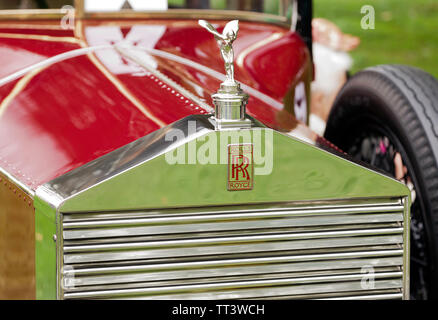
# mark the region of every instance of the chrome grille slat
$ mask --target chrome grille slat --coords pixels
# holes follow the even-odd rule
[[[359,267],[354,269],[341,269],[331,270],[323,269],[316,271],[298,271],[271,273],[260,273],[233,275],[212,276],[206,272],[205,277],[190,278],[186,277],[179,277],[175,279],[168,278],[156,279],[147,279],[147,281],[142,281],[140,278],[133,282],[125,282],[117,283],[117,277],[113,283],[81,284],[81,280],[90,280],[85,277],[78,277],[77,282],[73,282],[74,288],[69,289],[69,292],[74,292],[91,291],[101,291],[103,285],[106,290],[112,290],[142,288],[151,288],[172,287],[194,285],[198,286],[215,283],[232,283],[237,282],[263,280],[267,281],[271,280],[309,278],[333,276],[344,276],[362,274]],[[375,273],[398,273],[402,270],[397,266],[381,267],[375,266]]]
[[[370,295],[354,296],[355,301],[356,300],[384,300],[393,299],[393,300],[397,299],[399,300],[403,298],[403,297],[402,293],[395,293],[393,294],[382,294]],[[343,297],[327,298],[323,300],[350,300],[352,296],[348,297]]]
[[[106,267],[96,268],[98,267],[88,268],[79,266],[75,267],[74,271],[67,271],[67,273],[72,272],[77,275],[83,275],[131,272],[151,272],[182,269],[196,269],[228,267],[245,265],[246,266],[265,264],[292,263],[305,262],[338,260],[338,261],[362,259],[367,258],[398,257],[403,255],[403,250],[386,250],[384,251],[356,252],[328,254],[316,254],[289,256],[267,257],[262,258],[240,259],[213,260],[190,262],[179,262],[160,264],[138,264],[134,266]]]
[[[336,248],[310,249],[305,249],[286,251],[281,251],[249,253],[237,253],[218,256],[219,255],[210,255],[190,257],[170,257],[154,259],[145,259],[135,260],[135,264],[130,260],[96,262],[86,263],[81,263],[69,265],[76,270],[91,268],[112,267],[140,266],[144,265],[171,264],[211,261],[215,261],[219,258],[227,261],[235,259],[247,259],[270,258],[286,257],[292,255],[326,255],[337,254],[341,255],[345,253],[350,254],[359,254],[366,251],[375,252],[391,250],[402,250],[402,245],[398,243],[385,245],[344,247]]]
[[[288,227],[321,226],[338,225],[364,223],[385,223],[398,222],[402,221],[402,216],[398,214],[384,213],[386,214],[362,214],[348,215],[340,217],[330,215],[326,216],[304,217],[288,219],[266,219],[241,221],[231,220],[223,223],[219,216],[217,221],[208,223],[200,217],[184,221],[184,224],[172,224],[168,221],[163,225],[157,225],[155,221],[151,222],[129,221],[119,222],[112,224],[107,220],[103,221],[99,228],[89,228],[97,224],[95,220],[93,223],[85,223],[67,224],[63,226],[66,228],[78,228],[82,226],[90,229],[84,229],[68,231],[64,231],[64,239],[99,238],[130,236],[143,235],[168,234],[170,230],[172,233],[199,232],[226,231],[236,230],[255,229],[284,228]],[[107,228],[112,225],[114,228]],[[138,226],[140,225],[150,225],[148,226]]]
[[[288,227],[280,228],[258,229],[247,229],[225,230],[198,232],[151,234],[147,235],[143,234],[130,234],[131,230],[127,230],[123,227],[126,236],[116,235],[113,229],[107,229],[107,237],[101,237],[105,232],[100,233],[99,236],[95,236],[92,238],[77,238],[67,239],[69,246],[101,244],[128,243],[168,240],[170,237],[175,240],[215,238],[224,237],[241,236],[252,235],[256,232],[257,235],[264,235],[284,233],[297,233],[308,232],[310,226],[300,227]],[[312,226],[312,231],[317,232],[321,231],[325,232],[334,231],[348,231],[357,229],[357,224],[337,224],[339,225]],[[395,223],[383,223],[361,224],[362,229],[389,229],[402,227],[401,222]],[[93,236],[92,232],[89,237]]]
[[[168,249],[142,250],[122,250],[118,252],[112,251],[88,253],[81,252],[64,255],[64,263],[78,263],[112,261],[131,260],[172,257],[181,257],[210,255],[229,254],[237,252],[245,253],[252,252],[281,251],[298,249],[333,248],[369,245],[375,245],[394,244],[402,242],[402,235],[391,236],[350,237],[340,238],[333,238],[317,240],[298,240],[285,242],[281,241],[266,243],[257,243],[237,245],[212,246],[184,247]]]
[[[227,237],[206,238],[194,239],[186,239],[162,241],[134,242],[107,244],[84,245],[72,246],[64,245],[64,253],[91,251],[101,251],[145,249],[203,246],[216,246],[239,243],[254,243],[271,241],[275,242],[292,240],[330,238],[353,237],[376,235],[390,235],[403,233],[403,228],[392,228],[390,229],[374,229],[356,230],[320,232],[294,233],[266,235],[258,235]]]
[[[65,279],[69,279],[69,286],[60,289],[63,298],[101,298],[206,299],[210,298],[217,299],[314,296],[330,297],[342,299],[354,294],[358,299],[377,298],[399,298],[403,282],[403,262],[404,207],[399,200],[382,200],[375,203],[341,204],[337,206],[322,203],[314,206],[268,205],[248,207],[181,209],[147,212],[71,213],[62,215],[62,260]],[[373,267],[376,273],[375,290],[361,288],[361,280],[364,276],[360,269],[365,266]]]
[[[362,213],[387,213],[403,211],[403,206],[398,203],[395,205],[385,205],[365,207],[360,206],[354,207],[341,207],[301,208],[294,210],[282,208],[258,209],[250,210],[236,210],[229,214],[229,210],[225,211],[216,211],[196,212],[196,214],[186,212],[182,212],[155,214],[145,218],[148,215],[144,213],[133,213],[129,212],[125,213],[91,213],[87,215],[81,214],[68,214],[64,219],[64,223],[67,228],[80,228],[96,226],[104,227],[109,226],[126,225],[138,223],[157,224],[182,223],[180,222],[192,223],[200,220],[205,221],[213,220],[248,219],[252,218],[255,219],[274,218],[296,216],[307,216],[330,215],[334,214],[339,215],[344,215]]]
[[[313,294],[309,295],[303,294],[304,295],[282,296],[266,296],[262,297],[250,298],[248,299],[267,300],[279,300],[302,299],[325,300],[331,299],[335,299],[339,298],[344,299],[360,299],[361,296],[365,297],[368,296],[388,296],[387,300],[388,299],[398,299],[398,297],[402,298],[401,288],[397,288],[393,289],[367,290],[366,295],[364,295],[364,291],[347,291],[349,292],[342,291],[338,292],[318,293]]]
[[[65,298],[116,298],[126,296],[140,296],[151,299],[240,299],[255,296],[261,297],[266,296],[301,294],[310,294],[326,292],[356,291],[361,290],[366,291],[361,286],[360,279],[363,275],[350,278],[354,281],[346,282],[340,282],[341,278],[331,279],[333,282],[321,282],[328,279],[320,279],[321,283],[307,283],[304,285],[286,285],[293,282],[283,278],[282,281],[261,283],[256,281],[252,283],[247,282],[235,283],[225,283],[220,286],[216,286],[210,285],[209,288],[200,287],[199,285],[175,287],[164,287],[159,290],[155,288],[146,288],[99,291],[85,291],[77,293],[66,293]],[[402,288],[402,283],[401,279],[391,279],[389,280],[375,280],[375,289]],[[252,287],[254,288],[246,289]]]
[[[343,261],[343,263],[336,261],[324,261],[317,263],[276,264],[247,267],[243,268],[239,267],[220,269],[200,269],[190,270],[168,271],[163,271],[143,273],[110,275],[96,275],[85,277],[76,277],[72,283],[75,287],[79,286],[103,284],[124,283],[152,281],[156,281],[161,280],[165,281],[175,279],[185,279],[208,278],[223,276],[242,276],[249,275],[254,276],[267,273],[296,272],[300,272],[308,270],[315,270],[329,272],[338,269],[359,268],[358,272],[360,272],[360,268],[366,265],[372,266],[376,268],[380,266],[398,266],[402,264],[402,256],[395,258],[382,258],[370,260],[363,260]]]

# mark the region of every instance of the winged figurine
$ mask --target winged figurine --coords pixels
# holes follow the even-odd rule
[[[214,35],[220,47],[221,54],[223,58],[225,63],[226,77],[227,77],[225,82],[230,83],[235,83],[234,76],[234,64],[233,66],[234,54],[232,44],[237,37],[237,35],[239,28],[238,24],[238,20],[233,20],[227,23],[223,30],[222,34],[217,31],[210,23],[204,20],[199,20],[198,23],[207,30]]]

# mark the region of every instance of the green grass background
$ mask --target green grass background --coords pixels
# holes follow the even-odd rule
[[[343,31],[360,37],[361,43],[357,49],[351,53],[354,59],[353,73],[369,66],[380,64],[405,64],[418,67],[432,74],[438,78],[438,0],[314,0],[314,17],[326,18],[337,24]],[[375,10],[375,29],[362,30],[361,25],[361,20],[364,15],[360,12],[363,5],[372,5]]]

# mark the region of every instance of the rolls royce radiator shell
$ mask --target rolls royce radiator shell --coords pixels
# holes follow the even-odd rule
[[[176,14],[158,12],[160,21],[137,19],[116,26],[113,19],[96,20],[79,10],[74,30],[58,30],[52,25],[43,26],[39,21],[10,24],[17,33],[3,33],[6,54],[14,64],[4,64],[2,82],[0,180],[0,299],[41,299],[126,298],[157,299],[184,298],[219,299],[240,298],[382,299],[409,298],[409,226],[410,190],[400,182],[354,162],[304,125],[309,112],[313,65],[311,55],[302,38],[280,19],[268,19],[281,25],[273,26],[260,15],[237,14],[249,22],[226,22],[229,13],[207,14],[216,22],[196,21],[189,11]],[[219,37],[222,60],[209,57]],[[234,80],[234,41],[239,30],[239,45],[236,49],[236,73],[239,83]],[[215,114],[207,96],[216,89],[212,97]],[[20,53],[30,59],[15,59]],[[226,76],[220,72],[224,63]]]
[[[169,164],[165,156],[179,148],[199,148],[204,142],[217,137],[220,141],[222,132],[216,131],[206,116],[194,116],[182,120],[108,154],[38,188],[35,199],[37,241],[36,246],[37,298],[81,299],[86,298],[199,299],[292,298],[381,299],[408,298],[409,287],[409,190],[399,182],[309,144],[260,126],[249,129],[242,142],[253,142],[258,133],[262,135],[262,149],[271,144],[273,152],[272,173],[254,176],[254,190],[229,192],[226,186],[227,164]],[[166,140],[166,134],[176,127],[185,132],[185,140],[176,142]],[[244,130],[229,130],[228,135],[240,135]],[[194,121],[196,130],[188,132],[190,121]],[[224,145],[217,143],[218,153]]]

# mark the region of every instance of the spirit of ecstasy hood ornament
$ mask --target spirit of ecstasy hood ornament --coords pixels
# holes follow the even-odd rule
[[[199,24],[213,34],[219,45],[221,53],[225,63],[226,76],[227,76],[226,82],[234,83],[234,64],[233,66],[234,54],[232,44],[237,37],[237,35],[239,28],[238,24],[238,20],[234,20],[227,23],[223,30],[221,35],[211,24],[204,20],[199,20]]]
[[[241,90],[239,83],[234,80],[234,64],[233,66],[234,54],[232,44],[236,39],[239,28],[238,24],[238,20],[234,20],[227,23],[223,30],[222,34],[217,31],[211,24],[204,20],[198,20],[199,25],[203,27],[213,34],[220,47],[221,54],[224,60],[225,65],[226,77],[225,81],[221,83],[220,88],[217,93],[213,94],[212,98],[215,105],[215,125],[217,129],[230,128],[247,128],[251,126],[251,120],[245,118],[245,107],[249,96]]]

